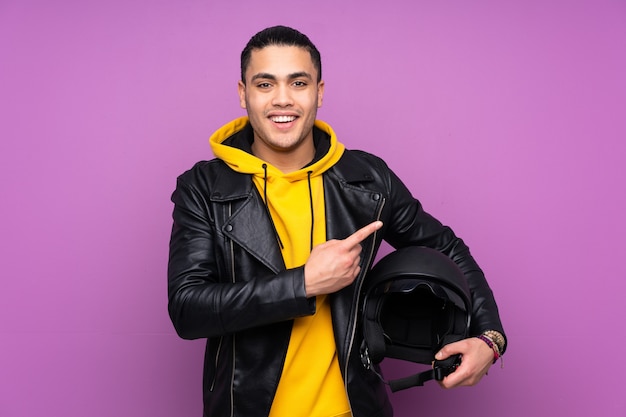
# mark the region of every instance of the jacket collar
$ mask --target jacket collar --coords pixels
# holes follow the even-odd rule
[[[248,198],[252,191],[253,187],[253,182],[251,178],[251,174],[244,174],[236,173],[229,168],[223,161],[219,160],[219,167],[214,178],[212,186],[212,192],[210,196],[211,201],[220,202],[244,198]]]
[[[372,175],[372,167],[361,158],[356,157],[355,153],[361,153],[361,151],[345,151],[341,159],[333,166],[332,170],[343,182],[351,184],[358,183],[365,183],[372,182],[374,179]]]
[[[251,179],[251,175],[245,174],[232,175],[232,170],[223,162],[213,183],[214,187],[211,196],[211,201],[226,201],[249,197],[253,189],[253,183]],[[350,184],[359,183],[366,183],[374,180],[371,174],[372,168],[361,159],[355,157],[352,151],[346,151],[335,165],[330,170],[343,182]]]

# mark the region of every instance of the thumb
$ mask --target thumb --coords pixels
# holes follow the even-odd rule
[[[456,354],[461,353],[459,350],[460,346],[458,346],[458,342],[454,342],[446,345],[441,348],[435,355],[435,359],[440,360],[446,359],[447,358],[452,355]]]

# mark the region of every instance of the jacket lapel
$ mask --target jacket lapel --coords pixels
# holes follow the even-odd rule
[[[214,191],[211,195],[211,202],[224,204],[224,221],[221,227],[222,232],[258,260],[276,273],[286,268],[276,239],[274,230],[265,208],[264,204],[249,175],[234,174],[224,163],[214,182]]]
[[[261,198],[256,189],[252,189],[250,194],[244,203],[237,210],[226,224],[223,232],[235,242],[276,273],[285,269],[285,266],[273,226],[267,215],[266,209]]]
[[[327,239],[343,239],[352,234],[357,230],[378,219],[379,215],[378,211],[383,199],[382,192],[373,188],[375,184],[372,169],[353,156],[351,152],[345,152],[343,156],[328,173],[324,183],[327,228]]]

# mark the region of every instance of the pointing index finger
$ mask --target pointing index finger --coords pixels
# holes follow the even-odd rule
[[[345,240],[348,244],[353,245],[357,245],[373,233],[381,228],[383,223],[380,221],[375,221],[358,230],[351,235],[346,238]]]

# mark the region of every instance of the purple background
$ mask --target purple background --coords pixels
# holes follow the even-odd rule
[[[223,123],[242,114],[236,93],[240,52],[251,34],[271,24],[289,24],[309,34],[322,52],[327,93],[319,117],[331,124],[347,147],[365,149],[384,157],[432,213],[451,226],[465,239],[486,272],[497,297],[511,344],[503,370],[496,366],[478,387],[444,391],[433,385],[393,394],[397,415],[532,416],[626,416],[624,345],[625,236],[626,74],[626,2],[619,0],[541,1],[318,1],[314,2],[246,1],[74,1],[0,0],[0,275],[0,416],[7,417],[38,416],[199,416],[201,408],[201,366],[204,341],[182,341],[175,334],[166,313],[166,263],[175,177],[198,160],[212,157],[206,138]],[[386,362],[388,376],[404,376],[404,365]]]

